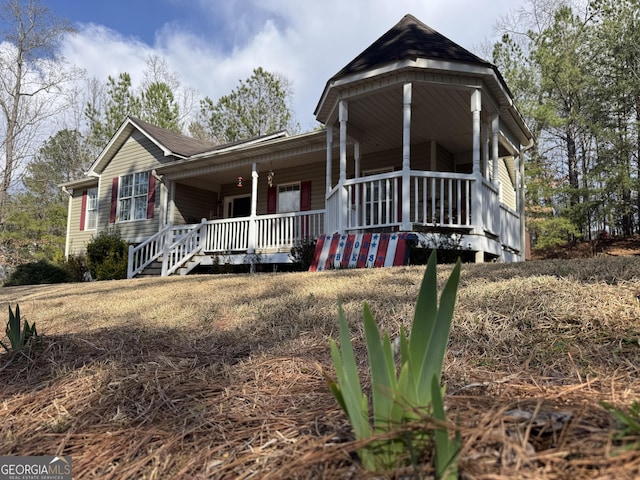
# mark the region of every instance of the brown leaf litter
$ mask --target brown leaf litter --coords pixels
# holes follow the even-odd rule
[[[349,423],[330,393],[317,365],[332,373],[327,339],[337,331],[337,303],[340,298],[353,330],[353,340],[364,373],[366,360],[361,323],[362,302],[368,301],[380,325],[393,335],[410,322],[424,267],[310,273],[206,276],[0,289],[1,302],[20,305],[22,312],[44,336],[40,349],[14,359],[0,354],[0,451],[4,455],[72,455],[74,478],[114,479],[387,478],[429,478],[433,476],[431,448],[420,453],[419,465],[373,475],[361,469]],[[633,447],[639,438],[621,438],[615,419],[598,403],[603,400],[624,409],[640,397],[640,306],[635,293],[640,290],[640,257],[600,257],[592,259],[464,266],[443,379],[449,419],[461,432],[460,472],[463,479],[523,479],[640,478],[640,452]],[[429,419],[406,428],[427,428],[435,425]],[[444,281],[450,268],[441,266],[439,278]]]

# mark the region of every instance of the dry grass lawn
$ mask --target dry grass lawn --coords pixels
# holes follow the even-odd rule
[[[332,373],[327,338],[336,336],[338,299],[342,300],[364,372],[366,358],[360,321],[363,301],[368,301],[379,323],[394,335],[410,322],[424,267],[400,267],[391,269],[209,276],[1,288],[0,304],[20,304],[22,314],[36,325],[45,342],[31,358],[0,356],[0,454],[4,455],[72,455],[74,479],[370,478],[359,466],[349,423],[331,395],[318,367]],[[458,423],[462,437],[460,473],[464,479],[524,479],[639,478],[640,451],[628,447],[640,438],[620,438],[618,424],[599,402],[605,400],[625,409],[640,396],[640,257],[599,257],[591,259],[534,261],[523,264],[464,265],[444,375],[448,416]],[[432,476],[432,456],[428,450],[421,455],[420,477]],[[412,478],[413,471],[397,470],[375,478]],[[439,276],[443,282],[451,267],[439,266]]]

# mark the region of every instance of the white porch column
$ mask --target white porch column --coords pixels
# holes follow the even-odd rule
[[[167,219],[167,225],[173,225],[175,216],[175,181],[167,181],[167,188],[169,193]]]
[[[412,83],[405,83],[403,87],[403,138],[402,161],[402,209],[401,230],[406,231],[411,231],[410,212],[410,180],[411,158],[411,115],[412,93]]]
[[[66,230],[65,253],[65,259],[68,259],[70,253],[70,249],[71,245],[69,241],[70,238],[72,217],[73,191],[67,190],[67,187],[62,187],[63,191],[67,194],[68,198],[67,213],[67,226]],[[131,262],[129,262],[129,266],[131,266]]]
[[[473,233],[483,235],[484,234],[483,217],[483,186],[482,182],[483,178],[480,169],[481,127],[481,91],[477,88],[471,95],[471,108],[473,127],[473,149],[472,153],[473,167],[473,175],[476,179],[473,183],[472,196],[472,220],[474,225],[474,229]],[[475,259],[476,263],[482,263],[484,260],[484,251],[480,250],[476,252]]]
[[[257,165],[254,161],[252,164],[251,202],[251,206],[249,222],[248,241],[248,253],[251,254],[255,253],[257,228],[256,230],[257,201],[258,181],[259,176],[257,169]],[[254,264],[252,262],[252,268],[254,268]]]
[[[326,131],[326,190],[327,196],[331,190],[332,186],[332,165],[333,157],[332,159],[333,136],[333,126],[327,126]]]
[[[168,191],[167,187],[164,181],[160,183],[160,203],[159,232],[168,224]]]
[[[484,178],[489,179],[490,177],[489,163],[490,155],[490,148],[489,144],[490,142],[488,125],[486,125],[483,131],[482,150],[482,159],[481,163],[482,167],[482,174]]]
[[[347,149],[347,134],[348,112],[348,102],[345,100],[341,100],[339,104],[340,143],[339,187],[338,198],[338,220],[337,224],[339,233],[343,233],[346,225],[347,211],[347,204],[344,189],[344,183],[346,179]]]
[[[471,109],[473,121],[473,150],[472,154],[473,164],[473,174],[480,175],[480,156],[481,134],[481,91],[477,89],[471,94]]]
[[[493,183],[500,189],[499,172],[499,114],[494,114],[492,120],[491,127],[492,137],[491,141],[492,149],[493,177]]]

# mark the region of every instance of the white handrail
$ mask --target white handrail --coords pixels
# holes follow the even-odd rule
[[[203,219],[202,223],[191,228],[185,234],[181,236],[171,245],[166,244],[165,252],[163,253],[162,276],[167,276],[173,274],[196,254],[202,251],[203,244],[202,239],[202,233],[206,223],[206,219]]]
[[[143,242],[137,245],[129,245],[128,256],[127,278],[132,278],[142,272],[145,268],[162,255],[167,240],[168,234],[171,230],[173,226],[169,225],[154,235],[150,237]]]

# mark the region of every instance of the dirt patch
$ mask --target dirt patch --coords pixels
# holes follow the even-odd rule
[[[536,260],[545,259],[562,259],[591,258],[599,255],[622,256],[633,256],[640,255],[640,236],[636,235],[628,238],[602,238],[591,241],[577,241],[561,246],[543,249],[532,249],[532,259]]]

